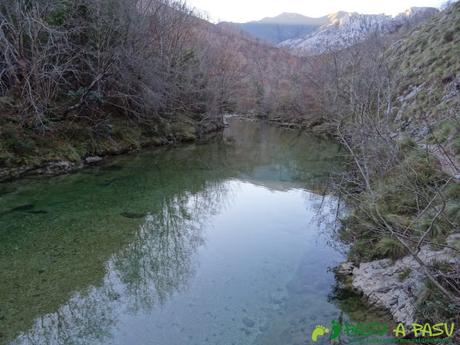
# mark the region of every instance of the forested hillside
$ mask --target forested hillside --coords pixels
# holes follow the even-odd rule
[[[4,179],[28,173],[68,171],[80,166],[85,159],[92,161],[102,155],[124,152],[146,145],[156,145],[191,140],[222,126],[222,115],[225,111],[265,115],[278,113],[299,116],[309,111],[312,101],[307,79],[300,77],[303,66],[300,59],[285,52],[239,33],[210,23],[199,18],[180,1],[158,0],[147,2],[122,0],[60,1],[42,0],[34,2],[20,0],[1,4],[0,13],[2,26],[0,40],[1,53],[0,60],[1,77],[0,92],[1,115],[0,150],[0,178]]]
[[[64,159],[77,165],[84,156],[122,151],[151,142],[156,143],[194,138],[197,125],[218,113],[210,78],[203,63],[205,55],[194,47],[198,39],[191,29],[195,20],[190,11],[180,3],[165,1],[144,2],[119,0],[57,1],[41,0],[2,2],[0,10],[1,32],[0,39],[1,55],[0,59],[1,81],[0,87],[1,119],[0,166],[4,168],[21,165],[30,170],[48,161]]]
[[[209,73],[215,77],[217,82],[213,88],[222,99],[221,106],[222,111],[250,115],[265,118],[270,118],[279,116],[296,121],[309,116],[317,111],[313,97],[313,90],[314,86],[309,79],[304,76],[305,68],[305,63],[300,57],[294,56],[285,51],[249,37],[237,31],[218,25],[217,26],[202,20],[195,28],[202,38],[200,49],[208,52],[208,66],[213,66]]]

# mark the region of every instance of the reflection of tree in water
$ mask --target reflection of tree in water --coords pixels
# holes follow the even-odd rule
[[[319,238],[323,243],[327,243],[328,245],[344,255],[347,253],[347,247],[338,237],[338,232],[342,225],[340,219],[347,211],[346,206],[340,198],[341,197],[326,194],[327,188],[321,193],[323,194],[306,193],[305,196],[309,200],[305,203],[312,210],[313,214],[311,221],[313,223],[317,226]]]
[[[165,202],[160,212],[149,214],[137,234],[135,241],[119,254],[114,257],[114,265],[130,299],[129,304],[133,310],[152,308],[156,303],[163,303],[175,292],[185,287],[194,271],[193,255],[199,246],[204,245],[202,230],[207,219],[210,215],[215,214],[222,205],[225,198],[227,185],[223,184],[216,184],[212,187],[208,187],[203,193],[196,194],[184,193]]]
[[[104,284],[101,288],[92,288],[84,294],[77,294],[55,312],[50,314],[45,315],[36,320],[34,326],[26,333],[18,337],[12,344],[48,345],[57,344],[75,344],[75,345],[95,343],[105,338],[109,335],[109,331],[114,324],[115,306],[113,302],[116,301],[118,295],[115,291],[110,279],[106,277]]]
[[[130,307],[134,309],[145,308],[150,309],[157,301],[162,303],[175,291],[184,286],[192,271],[191,257],[196,248],[202,244],[203,240],[200,235],[200,229],[191,218],[188,210],[176,200],[167,206],[159,213],[147,216],[145,223],[141,226],[134,242],[121,253],[114,258],[115,266],[126,289],[127,295],[131,297]]]
[[[157,305],[166,302],[169,297],[186,286],[194,272],[194,264],[193,257],[198,247],[206,243],[203,234],[204,225],[210,216],[217,213],[228,202],[229,184],[210,183],[202,193],[185,192],[163,201],[163,206],[160,211],[147,215],[144,222],[138,230],[135,240],[119,253],[113,256],[107,265],[107,272],[102,286],[89,288],[86,292],[77,294],[55,312],[38,318],[31,329],[17,338],[12,344],[16,345],[23,344],[86,344],[97,343],[109,337],[113,326],[117,323],[118,315],[128,306],[131,313],[151,309]]]
[[[337,145],[302,136],[295,132],[252,123],[236,123],[227,129],[224,139],[202,145],[191,145],[176,149],[152,153],[146,152],[136,157],[117,157],[119,169],[110,170],[103,166],[86,174],[71,176],[58,183],[35,189],[21,200],[12,200],[19,205],[27,203],[37,195],[45,195],[39,204],[53,215],[59,215],[56,222],[40,215],[29,224],[30,217],[14,218],[12,213],[7,220],[12,234],[19,234],[8,241],[26,243],[28,247],[10,251],[6,257],[11,267],[20,267],[17,271],[13,268],[8,273],[11,278],[7,289],[0,289],[3,298],[8,301],[7,319],[9,328],[2,339],[15,338],[19,332],[34,325],[17,343],[40,344],[90,343],[108,334],[122,305],[134,311],[151,308],[165,301],[176,291],[183,289],[196,268],[193,254],[204,241],[202,226],[208,217],[218,211],[230,199],[225,181],[236,179],[278,191],[284,191],[301,187],[317,192],[321,187],[324,177],[337,168]],[[130,212],[135,215],[149,214],[139,229],[136,219],[122,216]],[[40,231],[25,232],[22,230],[38,227]],[[52,254],[53,262],[48,263],[48,254]],[[43,273],[42,266],[50,270]]]

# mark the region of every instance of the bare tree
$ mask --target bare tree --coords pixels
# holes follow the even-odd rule
[[[339,52],[332,52],[318,59],[310,60],[309,76],[320,89],[320,102],[326,121],[335,125],[336,135],[351,156],[350,169],[336,180],[336,189],[355,207],[352,215],[345,220],[346,226],[341,235],[353,242],[362,244],[361,255],[369,255],[363,259],[369,259],[390,254],[394,256],[411,255],[419,264],[428,281],[438,290],[448,303],[460,310],[460,291],[458,269],[452,266],[448,270],[448,274],[430,263],[421,261],[419,254],[421,246],[428,244],[444,247],[449,247],[443,240],[450,234],[460,231],[460,224],[454,214],[450,212],[449,191],[456,183],[455,178],[449,175],[449,171],[455,171],[455,161],[447,159],[445,164],[440,164],[436,156],[420,142],[404,137],[395,123],[394,102],[396,96],[397,68],[391,65],[386,54],[389,42],[377,36],[365,42]],[[432,125],[436,127],[451,116],[447,113],[438,117]],[[441,147],[438,151],[445,152]],[[450,246],[455,251],[459,250]]]

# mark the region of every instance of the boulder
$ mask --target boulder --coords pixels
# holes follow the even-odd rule
[[[354,268],[352,274],[352,287],[363,294],[367,298],[368,302],[376,307],[388,310],[392,315],[395,321],[404,323],[408,325],[416,321],[415,317],[417,301],[422,295],[425,288],[426,277],[423,273],[419,264],[412,256],[407,256],[394,262],[388,259],[379,260],[360,264],[359,267]],[[443,262],[451,264],[460,264],[460,258],[457,252],[449,248],[445,248],[437,251],[430,248],[430,246],[423,246],[418,255],[423,262],[428,265]],[[456,246],[460,239],[460,234],[454,234],[449,237],[447,241],[450,246]],[[350,264],[346,263],[338,270],[345,272],[350,268]]]
[[[85,163],[88,164],[94,164],[101,161],[103,158],[99,156],[90,156],[85,158]]]
[[[351,262],[344,262],[336,268],[336,273],[343,276],[349,276],[353,274],[353,270],[355,269],[355,265]]]

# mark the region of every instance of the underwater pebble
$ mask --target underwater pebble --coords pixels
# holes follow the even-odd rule
[[[261,332],[265,332],[264,331],[268,330],[269,327],[266,325],[262,325],[259,327],[259,331]]]
[[[124,212],[120,213],[120,215],[126,218],[133,219],[138,219],[143,218],[147,215],[144,213],[127,212]]]
[[[31,210],[35,206],[32,204],[25,204],[23,205],[22,205],[15,207],[10,210],[10,212],[25,211]]]
[[[247,327],[251,328],[254,327],[255,323],[253,320],[247,317],[244,317],[242,320],[243,324]]]

